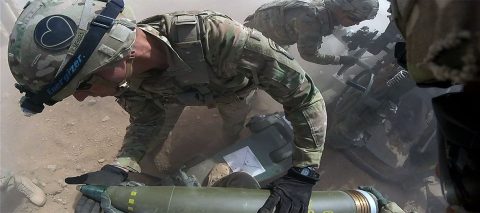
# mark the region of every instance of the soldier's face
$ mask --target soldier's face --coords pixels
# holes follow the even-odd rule
[[[78,101],[84,101],[88,96],[97,97],[104,97],[116,95],[119,89],[119,84],[125,80],[126,76],[126,60],[123,60],[108,66],[102,68],[94,74],[94,78],[101,80],[89,81],[85,82],[81,84],[77,90],[73,95]]]

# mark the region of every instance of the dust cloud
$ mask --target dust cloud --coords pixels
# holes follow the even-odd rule
[[[121,143],[128,121],[128,115],[115,103],[114,98],[90,98],[80,103],[70,97],[52,107],[47,107],[43,113],[29,118],[24,117],[19,108],[18,101],[21,96],[13,86],[14,81],[8,68],[6,50],[6,35],[10,31],[12,22],[2,10],[1,42],[0,122],[0,172],[10,171],[29,177],[47,193],[47,204],[39,209],[15,192],[1,195],[0,212],[72,212],[78,195],[74,186],[63,185],[63,179],[68,176],[79,175],[86,172],[98,170],[102,166],[113,161]],[[221,121],[216,110],[203,107],[187,107],[156,161],[158,166],[166,170],[182,164],[180,157],[198,152],[188,147],[195,146],[204,147],[206,154],[210,154],[222,147],[220,136]],[[359,185],[374,185],[390,194],[389,198],[400,201],[401,206],[409,205],[416,200],[422,200],[417,193],[407,193],[399,192],[398,186],[378,181],[357,168],[338,152],[326,149],[322,163],[322,180],[317,186],[317,190],[352,189]],[[134,1],[130,0],[131,7],[139,20],[153,15],[176,11],[208,9],[226,14],[237,21],[241,22],[267,0],[248,0],[236,1],[214,0],[144,0]],[[338,70],[340,66],[325,66],[309,63],[300,58],[294,45],[289,50],[312,77],[319,88],[324,88],[332,82],[331,75]],[[385,0],[381,0],[380,15],[375,19],[361,24],[383,31],[388,23],[386,10],[388,6]],[[346,48],[333,36],[327,36],[321,51],[336,54],[346,54]],[[256,109],[259,114],[281,110],[280,106],[263,93]],[[21,8],[26,0],[13,2],[17,8]],[[0,7],[3,7],[7,0],[2,0]],[[356,30],[361,26],[354,26],[350,30]]]

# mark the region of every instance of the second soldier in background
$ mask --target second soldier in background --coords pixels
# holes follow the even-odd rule
[[[376,16],[379,6],[378,0],[318,0],[310,1],[288,0],[270,2],[263,5],[255,11],[255,13],[247,17],[245,21],[245,26],[256,29],[264,35],[284,47],[290,45],[297,44],[298,51],[303,59],[313,63],[322,64],[340,64],[351,65],[355,63],[357,59],[351,56],[337,56],[320,53],[320,49],[322,44],[322,37],[332,34],[335,26],[342,26],[347,27],[358,24],[362,21],[372,19]]]

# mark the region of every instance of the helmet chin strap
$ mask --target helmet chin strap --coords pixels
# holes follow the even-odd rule
[[[130,51],[129,55],[126,61],[126,65],[125,76],[124,80],[118,84],[117,85],[118,90],[114,96],[118,96],[122,94],[128,87],[128,80],[133,74],[133,63],[135,56],[135,51],[133,50],[131,51]]]
[[[133,74],[133,62],[135,58],[135,51],[133,50],[131,50],[128,59],[126,61],[126,73],[124,81],[122,81],[121,85],[126,84],[128,80]]]

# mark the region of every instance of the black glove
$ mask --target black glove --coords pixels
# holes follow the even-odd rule
[[[378,202],[380,208],[388,204],[389,202],[381,193],[372,186],[359,186],[358,188],[361,190],[368,192],[372,194],[377,198]]]
[[[404,42],[398,42],[395,44],[394,51],[394,57],[396,58],[398,65],[399,65],[405,69],[407,69],[407,61],[406,57],[407,52],[406,47],[406,43]]]
[[[275,207],[275,213],[307,213],[312,190],[312,188],[319,179],[319,175],[315,171],[311,170],[311,174],[302,174],[302,168],[292,167],[287,174],[279,179],[271,183],[267,188],[270,188],[271,193],[263,206],[259,209],[257,213],[272,213]]]
[[[350,65],[350,66],[355,64],[358,60],[358,59],[352,56],[340,56],[339,63],[339,64],[346,65]]]
[[[101,185],[110,186],[114,185],[118,185],[126,180],[128,176],[128,173],[122,169],[112,165],[104,165],[99,171],[87,173],[79,176],[73,177],[67,177],[64,181],[68,184],[80,184]],[[78,201],[75,207],[75,213],[100,213],[102,210],[100,203],[83,195],[82,195]]]
[[[118,185],[126,180],[128,176],[128,173],[122,169],[112,165],[104,165],[99,171],[87,173],[79,176],[73,177],[68,177],[65,179],[65,183],[70,184],[82,184],[99,185],[110,186],[114,185]]]

